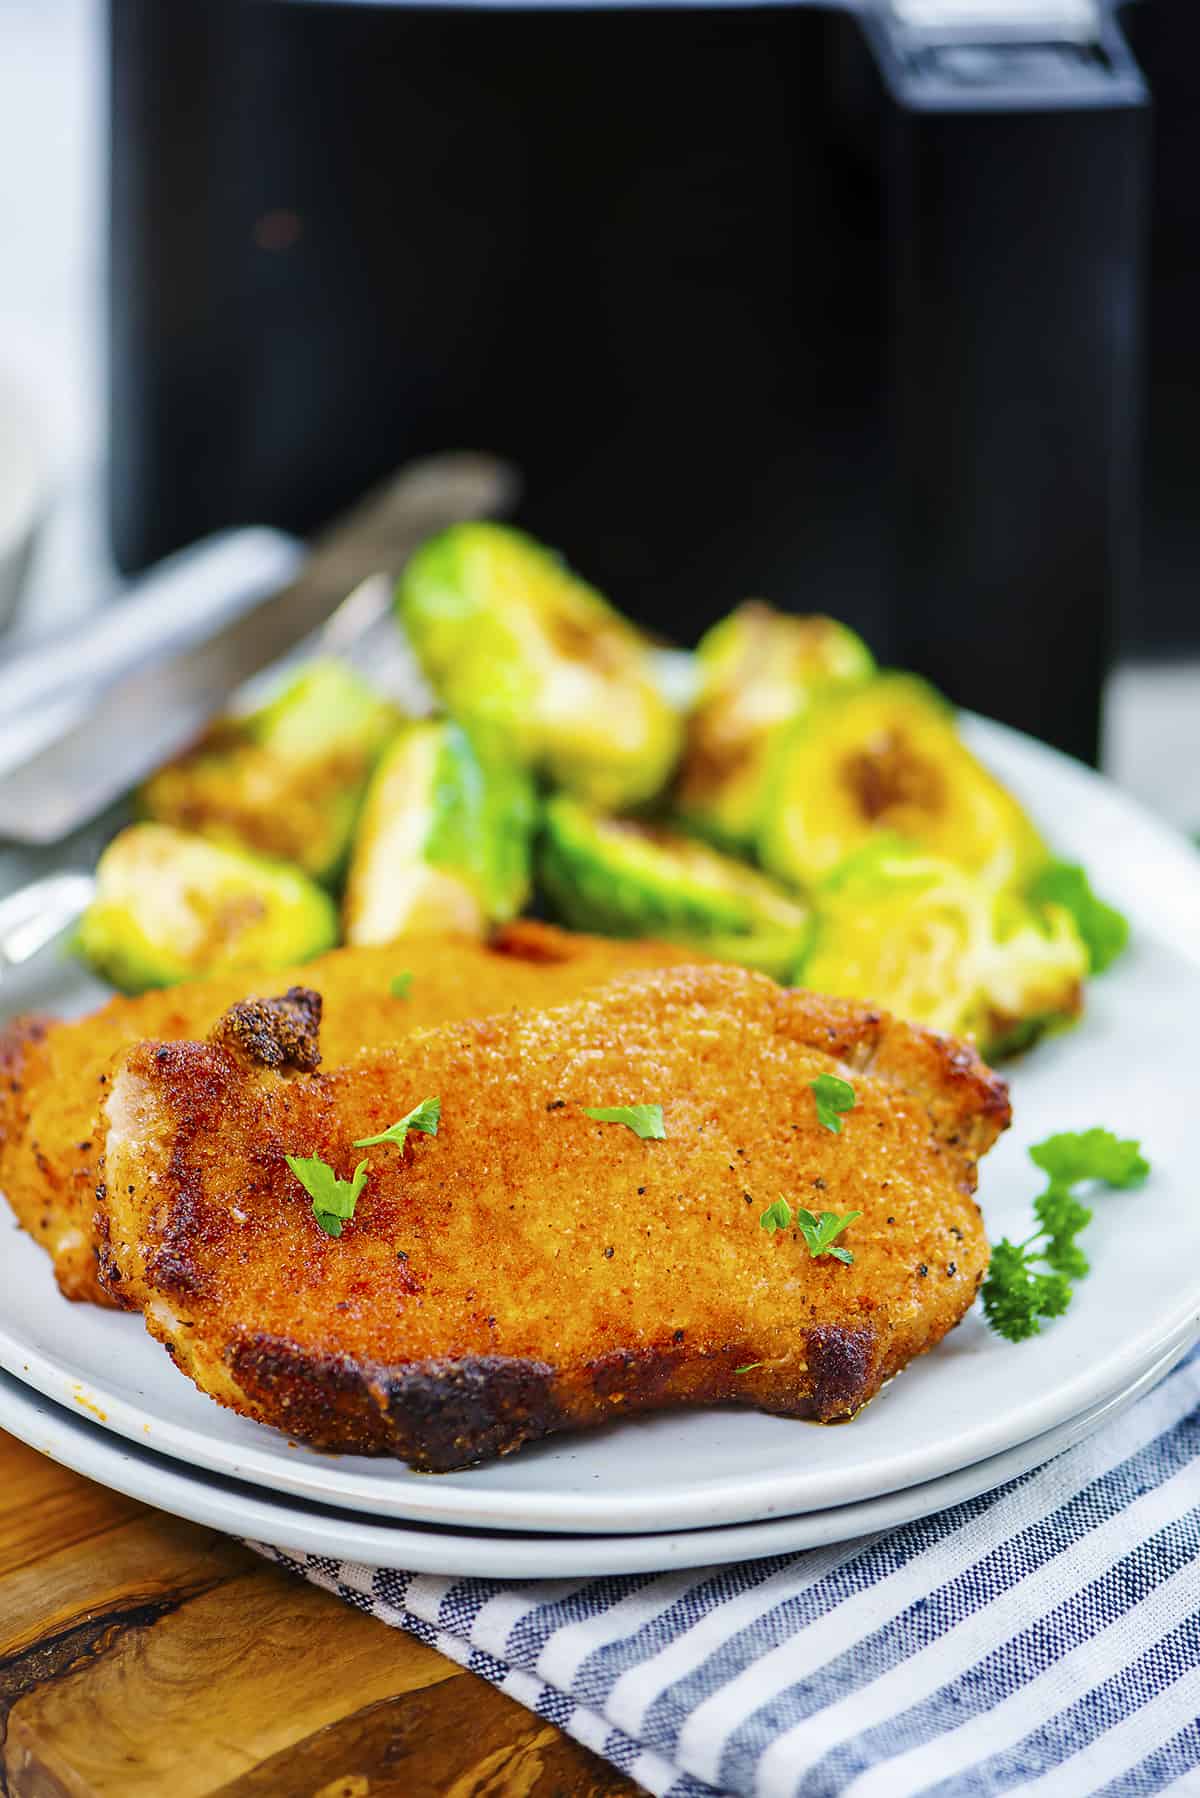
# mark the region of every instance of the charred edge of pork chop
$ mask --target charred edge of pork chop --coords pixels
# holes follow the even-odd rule
[[[518,919],[498,928],[493,934],[489,946],[496,954],[541,965],[559,965],[571,958],[575,945],[558,928],[533,919]]]
[[[712,958],[689,946],[661,942],[653,938],[604,938],[566,930],[534,918],[519,918],[496,928],[487,945],[490,954],[512,961],[524,962],[532,966],[562,967],[593,957],[601,949],[617,959],[617,964],[610,970],[612,978],[637,967],[658,967],[711,964]]]
[[[274,999],[249,999],[233,1005],[218,1022],[209,1040],[250,1062],[266,1068],[313,1072],[320,1064],[319,1030],[323,1007],[322,994],[306,987],[294,986]]]
[[[436,1473],[469,1468],[560,1432],[602,1425],[645,1411],[728,1404],[821,1423],[853,1417],[913,1355],[935,1345],[933,1338],[914,1345],[867,1329],[820,1323],[806,1331],[788,1355],[774,1354],[758,1379],[741,1371],[756,1350],[753,1332],[718,1349],[691,1347],[672,1338],[634,1350],[615,1350],[573,1366],[557,1367],[541,1360],[501,1355],[424,1359],[388,1366],[344,1354],[324,1353],[284,1337],[245,1329],[234,1332],[215,1363],[209,1342],[193,1337],[184,1293],[171,1302],[159,1294],[140,1307],[123,1294],[103,1225],[100,1259],[119,1305],[144,1311],[147,1328],[181,1369],[219,1403],[323,1450],[403,1460],[417,1471]]]
[[[228,1372],[244,1402],[274,1423],[286,1417],[288,1431],[322,1449],[401,1459],[420,1472],[447,1472],[479,1464],[556,1433],[675,1405],[697,1406],[731,1402],[821,1422],[851,1415],[870,1399],[893,1370],[878,1357],[871,1332],[820,1324],[805,1334],[805,1360],[796,1364],[811,1390],[803,1394],[780,1390],[778,1366],[773,1391],[753,1394],[732,1376],[744,1344],[698,1364],[684,1347],[669,1343],[657,1348],[611,1352],[566,1374],[541,1361],[497,1355],[423,1361],[392,1368],[365,1365],[346,1356],[319,1357],[278,1336],[247,1333],[226,1349]]]

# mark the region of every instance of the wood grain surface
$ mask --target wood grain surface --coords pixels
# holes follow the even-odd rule
[[[83,1480],[0,1432],[0,1793],[6,1798],[396,1798],[633,1798],[642,1789],[476,1677],[418,1642],[266,1563],[227,1537],[171,1518]]]

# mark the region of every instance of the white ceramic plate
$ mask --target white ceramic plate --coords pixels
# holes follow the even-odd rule
[[[496,1579],[571,1578],[701,1567],[824,1546],[895,1527],[965,1501],[1021,1475],[1089,1437],[1150,1389],[1188,1351],[1185,1339],[1125,1390],[1054,1430],[973,1466],[893,1495],[798,1516],[745,1525],[645,1535],[547,1536],[370,1522],[355,1514],[265,1493],[257,1487],[181,1468],[178,1463],[126,1442],[0,1373],[0,1426],[66,1466],[120,1492],[194,1522],[292,1552],[319,1554],[368,1566]]]
[[[1024,1149],[1051,1131],[1102,1123],[1142,1139],[1154,1164],[1153,1183],[1142,1192],[1100,1197],[1088,1241],[1094,1268],[1070,1312],[1033,1341],[1014,1347],[993,1336],[977,1314],[903,1374],[848,1428],[828,1429],[728,1409],[633,1420],[601,1431],[553,1440],[481,1469],[430,1479],[395,1463],[317,1454],[220,1409],[193,1389],[132,1318],[69,1305],[57,1298],[46,1262],[30,1240],[14,1235],[0,1269],[0,1365],[61,1402],[80,1404],[114,1431],[217,1473],[365,1513],[460,1527],[581,1533],[692,1529],[817,1511],[895,1493],[1000,1454],[1070,1420],[1139,1377],[1200,1313],[1200,1208],[1197,1204],[1192,1113],[1200,1096],[1194,1042],[1200,995],[1200,857],[1098,777],[1026,738],[977,720],[970,726],[976,746],[1021,795],[1060,849],[1089,863],[1098,886],[1132,915],[1136,944],[1117,968],[1090,988],[1088,1016],[1079,1030],[1041,1046],[1012,1073],[1017,1122],[982,1169],[981,1195],[992,1234],[1024,1232],[1037,1181]]]

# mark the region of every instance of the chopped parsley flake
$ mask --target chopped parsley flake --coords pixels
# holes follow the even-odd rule
[[[792,1210],[786,1200],[780,1197],[769,1206],[760,1216],[760,1226],[767,1234],[772,1235],[779,1229],[788,1229],[792,1221]]]
[[[779,1229],[787,1229],[794,1223],[804,1238],[813,1259],[827,1254],[847,1264],[853,1263],[853,1255],[847,1248],[833,1245],[837,1236],[862,1214],[858,1210],[843,1215],[824,1210],[818,1215],[803,1207],[792,1208],[786,1199],[780,1197],[760,1215],[760,1228],[772,1235]]]
[[[853,1254],[846,1247],[833,1246],[835,1238],[851,1223],[861,1216],[861,1211],[856,1210],[842,1215],[823,1210],[818,1216],[805,1208],[797,1208],[795,1216],[796,1224],[807,1243],[812,1259],[827,1254],[846,1264],[853,1263]]]
[[[357,1202],[368,1177],[369,1160],[365,1158],[359,1162],[350,1181],[339,1178],[325,1161],[318,1156],[302,1157],[287,1155],[285,1159],[294,1175],[312,1199],[314,1215],[322,1230],[331,1237],[341,1237],[343,1222],[353,1218]]]
[[[394,975],[390,983],[390,993],[393,998],[406,1000],[410,997],[413,978],[412,971],[404,971]]]
[[[354,1146],[365,1147],[385,1143],[394,1143],[402,1149],[405,1144],[408,1132],[413,1129],[436,1137],[441,1115],[441,1102],[439,1097],[425,1099],[406,1115],[380,1133],[355,1141]]]
[[[661,1104],[638,1104],[633,1106],[583,1107],[585,1115],[597,1121],[624,1124],[642,1139],[664,1139],[666,1135]]]
[[[856,1095],[852,1085],[836,1076],[822,1073],[809,1083],[816,1102],[818,1124],[834,1133],[841,1133],[843,1126],[840,1114],[855,1109]]]

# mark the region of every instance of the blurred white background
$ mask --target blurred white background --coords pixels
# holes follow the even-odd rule
[[[105,421],[103,361],[106,170],[103,0],[0,0],[0,365],[16,374],[34,397],[46,458],[48,507],[21,607],[18,630],[45,629],[101,601],[118,585],[104,539],[100,485]]]

